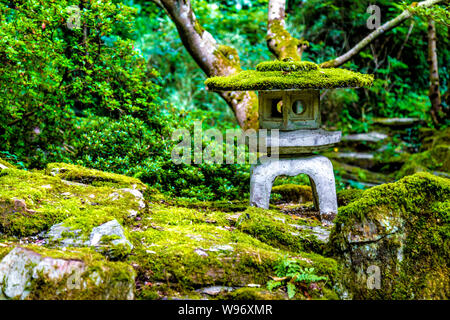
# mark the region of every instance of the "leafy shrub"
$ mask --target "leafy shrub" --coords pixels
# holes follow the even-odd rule
[[[158,87],[152,80],[158,73],[148,67],[146,61],[134,48],[132,35],[135,10],[116,1],[47,1],[31,0],[27,1],[0,1],[0,80],[0,103],[3,107],[0,111],[0,148],[17,156],[28,165],[38,167],[48,162],[68,158],[73,150],[72,146],[80,128],[77,124],[79,118],[85,118],[92,114],[118,119],[124,115],[131,115],[144,121],[151,126],[159,126],[157,97]],[[67,8],[74,5],[80,8],[80,28],[69,28],[67,24],[73,13]]]
[[[3,107],[0,111],[0,149],[3,157],[21,167],[43,167],[50,162],[67,162],[101,170],[135,176],[171,195],[202,199],[231,198],[242,197],[248,188],[248,167],[233,165],[175,165],[171,160],[171,131],[177,126],[189,126],[189,121],[183,118],[183,112],[171,110],[159,98],[158,74],[134,46],[134,21],[136,9],[114,0],[104,1],[67,0],[47,1],[32,0],[28,1],[0,1],[0,102]],[[80,28],[69,28],[67,23],[72,17],[68,7],[75,5],[80,8]],[[212,119],[211,114],[201,114]]]

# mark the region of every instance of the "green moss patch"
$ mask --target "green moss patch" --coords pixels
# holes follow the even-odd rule
[[[445,130],[439,131],[434,134],[423,139],[423,151],[419,153],[408,155],[404,164],[399,171],[395,173],[395,178],[399,179],[405,176],[420,172],[441,172],[443,175],[450,174],[450,128],[446,128]]]
[[[52,225],[65,221],[67,226],[83,230],[87,232],[94,227],[116,218],[121,224],[129,214],[129,210],[139,210],[139,204],[137,200],[132,194],[108,187],[101,187],[70,185],[63,183],[60,178],[45,175],[39,172],[31,172],[15,169],[5,169],[0,172],[0,231],[6,234],[20,237],[34,235],[40,232],[48,230]]]
[[[275,71],[283,71],[287,72],[296,71],[306,71],[317,70],[319,69],[318,65],[312,62],[304,61],[282,61],[276,60],[278,61],[268,61],[259,63],[256,67],[256,70],[260,72]]]
[[[137,229],[130,233],[130,239],[135,247],[133,254],[128,259],[138,264],[138,278],[140,283],[139,298],[170,296],[174,291],[179,293],[178,297],[190,296],[198,288],[217,285],[240,287],[253,283],[264,286],[272,274],[274,266],[281,256],[288,255],[295,257],[308,266],[316,265],[321,274],[333,274],[336,266],[334,260],[302,251],[306,246],[301,243],[313,243],[317,240],[306,230],[301,232],[289,224],[294,224],[295,220],[284,214],[250,207],[243,212],[223,212],[215,210],[203,210],[153,204],[149,213],[143,214]],[[297,236],[290,234],[297,232]]]
[[[106,186],[118,188],[134,188],[143,191],[146,189],[146,185],[144,184],[138,179],[117,174],[105,172],[93,169],[91,169],[75,165],[62,163],[49,163],[46,169],[46,174],[56,176],[62,179],[79,183],[88,184],[95,186]]]
[[[245,288],[240,288],[227,293],[218,298],[228,300],[282,300],[287,299],[287,295],[281,290],[276,290],[278,291],[271,292],[266,289],[243,287]]]
[[[265,286],[274,274],[274,266],[281,257],[288,256],[299,261],[304,267],[314,267],[318,274],[330,276],[331,281],[325,285],[328,290],[333,290],[336,268],[336,261],[321,255],[324,245],[311,228],[319,226],[317,221],[297,218],[281,212],[275,206],[271,211],[249,207],[247,202],[194,202],[187,199],[166,199],[146,190],[146,208],[132,193],[119,189],[129,185],[123,183],[122,178],[128,183],[128,177],[115,177],[112,185],[94,177],[85,179],[73,174],[80,172],[82,177],[91,177],[96,172],[83,168],[54,164],[44,172],[13,169],[3,169],[0,173],[0,231],[3,235],[0,241],[0,258],[9,253],[10,241],[17,244],[18,240],[42,245],[37,235],[58,223],[70,230],[62,234],[63,240],[75,236],[69,231],[74,230],[76,239],[87,239],[92,229],[115,218],[124,228],[126,237],[133,245],[133,250],[120,256],[120,260],[129,266],[133,266],[136,272],[136,291],[138,299],[181,298],[199,299],[205,296],[197,290],[209,286],[220,285],[246,289],[248,284],[259,284],[262,291],[258,293],[254,290],[239,290],[230,298],[237,299],[249,296],[266,296]],[[59,249],[57,242],[43,242],[48,249],[42,246],[32,249],[47,256],[64,259],[69,258],[89,259],[89,254],[112,263],[111,256],[95,253],[93,248],[74,248],[70,241],[65,250]],[[60,297],[56,292],[59,287],[43,278],[33,284],[36,293],[31,298],[43,299]],[[61,298],[99,298],[101,293],[88,296],[83,293],[72,294]],[[74,184],[64,181],[73,179],[84,184]],[[274,298],[284,296],[277,293],[267,295]],[[100,171],[99,176],[108,176]],[[115,239],[106,237],[109,241]]]
[[[133,298],[134,283],[135,273],[132,267],[122,262],[112,262],[108,261],[101,255],[87,248],[66,250],[50,249],[34,245],[21,245],[20,248],[31,255],[39,255],[41,258],[41,263],[46,259],[59,259],[53,264],[47,260],[47,266],[53,266],[54,270],[42,269],[38,272],[34,271],[35,264],[26,264],[20,267],[24,269],[22,276],[29,275],[32,269],[34,274],[29,280],[30,282],[26,289],[29,293],[25,298],[29,300],[49,300],[62,299],[79,300],[128,299]],[[68,265],[63,264],[73,262],[78,266],[72,272],[68,273]],[[60,272],[61,276],[55,277],[56,271]],[[8,246],[10,253],[14,246]],[[48,275],[53,272],[52,278]]]
[[[342,207],[347,205],[351,202],[355,201],[360,198],[363,192],[362,190],[358,189],[345,189],[338,192],[337,191],[337,196],[338,206],[342,206]]]
[[[237,91],[256,90],[304,89],[340,88],[349,87],[364,87],[371,86],[373,81],[373,75],[366,75],[344,69],[326,68],[322,69],[311,63],[303,62],[288,62],[276,61],[274,62],[265,62],[258,65],[259,70],[247,70],[228,77],[213,77],[206,80],[205,85],[211,90],[233,90]]]

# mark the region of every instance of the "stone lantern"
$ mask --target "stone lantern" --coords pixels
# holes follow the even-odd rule
[[[350,87],[355,88],[369,86],[373,83],[373,75],[366,75],[344,69],[328,68],[323,69],[311,62],[283,61],[269,61],[258,64],[255,70],[247,70],[228,77],[215,77],[207,79],[205,83],[209,90],[220,91],[242,91],[253,90],[258,91],[259,111],[259,125],[260,129],[280,130],[276,138],[269,134],[266,139],[266,145],[269,153],[278,145],[279,157],[270,159],[264,162],[260,161],[251,168],[250,205],[268,209],[272,185],[276,177],[281,175],[294,176],[304,173],[309,176],[313,193],[315,207],[319,210],[322,220],[331,221],[337,213],[337,204],[334,173],[331,161],[327,158],[313,153],[327,148],[340,141],[342,132],[334,131],[326,131],[321,128],[320,105],[320,90],[325,89]]]

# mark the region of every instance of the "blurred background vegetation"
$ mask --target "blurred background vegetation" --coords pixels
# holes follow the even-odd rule
[[[203,127],[221,129],[238,128],[233,112],[217,94],[205,90],[204,81],[206,77],[182,44],[175,25],[164,11],[149,1],[130,0],[86,1],[81,0],[29,1],[0,1],[0,157],[28,169],[45,167],[49,162],[70,162],[93,168],[135,176],[171,195],[205,200],[226,199],[245,199],[248,195],[249,165],[174,165],[170,158],[172,129],[179,127],[192,128],[194,120],[203,120]],[[326,128],[342,130],[344,134],[366,133],[376,131],[389,136],[376,146],[362,140],[358,145],[344,144],[330,151],[329,155],[336,160],[335,166],[338,188],[354,187],[363,188],[422,170],[448,175],[448,119],[439,124],[433,123],[430,113],[427,20],[417,15],[379,38],[343,67],[361,72],[374,74],[376,79],[373,88],[328,90],[322,91],[322,116]],[[287,28],[294,37],[307,39],[311,46],[303,53],[303,60],[321,63],[343,54],[369,33],[366,24],[369,14],[365,11],[371,3],[381,7],[382,23],[392,19],[404,9],[400,2],[378,1],[317,0],[313,1],[289,0],[287,7]],[[254,68],[260,61],[274,59],[266,46],[267,0],[191,0],[199,23],[221,43],[237,48],[243,69]],[[437,22],[438,61],[443,108],[449,109],[449,74],[450,58],[448,25]],[[69,15],[66,9],[71,4],[82,8],[83,29],[71,30],[65,25]],[[370,164],[362,163],[355,158],[348,161],[336,157],[341,151],[376,155]],[[379,118],[415,118],[411,125],[404,127],[383,126]],[[290,182],[307,183],[305,177],[277,180],[277,184]]]

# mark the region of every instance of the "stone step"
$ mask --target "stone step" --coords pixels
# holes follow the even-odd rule
[[[338,152],[336,153],[330,153],[330,157],[346,163],[351,165],[355,165],[359,167],[367,169],[367,168],[371,168],[375,165],[377,161],[375,158],[374,154],[366,152]]]
[[[424,120],[417,118],[376,118],[372,121],[376,124],[384,126],[393,127],[413,127],[419,124],[421,124],[425,122]]]
[[[363,133],[346,135],[342,137],[342,141],[357,142],[361,143],[368,142],[377,143],[382,141],[389,137],[388,136],[388,135],[384,133],[374,131],[374,132]]]
[[[347,149],[351,149],[351,151],[363,151],[372,150],[374,151],[378,149],[382,146],[390,141],[388,134],[377,131],[371,131],[373,132],[363,133],[349,134],[342,137],[341,142],[336,146],[340,149],[344,148]]]

